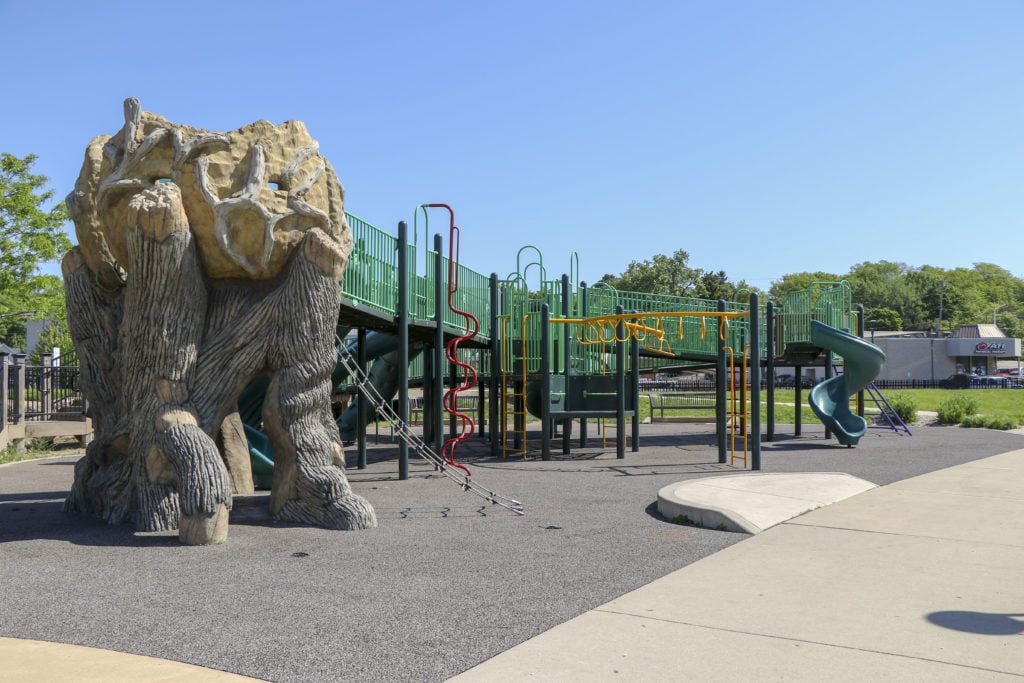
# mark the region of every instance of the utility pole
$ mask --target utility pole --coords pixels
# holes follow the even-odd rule
[[[939,337],[944,336],[942,327],[943,311],[944,289],[946,284],[944,280],[939,280],[940,290],[940,294],[938,322],[937,332]]]

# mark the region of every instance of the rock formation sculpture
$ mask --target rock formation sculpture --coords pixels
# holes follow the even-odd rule
[[[113,524],[131,522],[138,531],[179,530],[180,540],[193,545],[225,541],[233,493],[253,492],[248,450],[235,404],[239,393],[254,377],[265,374],[271,379],[263,409],[263,424],[277,456],[269,509],[277,519],[343,529],[376,526],[373,507],[352,492],[344,473],[342,446],[329,406],[341,281],[352,247],[339,180],[300,121],[275,126],[263,120],[224,135],[181,125],[142,110],[137,99],[125,101],[125,124],[116,135],[96,137],[89,145],[75,189],[67,199],[80,244],[63,259],[69,325],[83,371],[83,390],[92,407],[95,437],[79,464],[65,510],[96,514]]]

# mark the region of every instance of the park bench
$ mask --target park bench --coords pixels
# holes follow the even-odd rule
[[[663,393],[651,393],[647,395],[651,406],[651,422],[703,422],[714,421],[714,415],[699,416],[674,414],[678,411],[713,411],[716,406],[716,392],[702,391],[693,392]]]
[[[414,396],[409,398],[409,424],[415,425],[419,425],[423,424],[423,419],[424,409],[422,396]],[[456,401],[457,408],[462,412],[474,416],[478,408],[479,395],[474,394],[472,395],[460,395],[456,397]],[[447,413],[445,416],[447,420]]]

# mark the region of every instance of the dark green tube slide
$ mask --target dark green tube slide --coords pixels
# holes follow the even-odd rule
[[[840,444],[851,446],[857,445],[868,428],[865,419],[850,410],[850,397],[867,387],[878,375],[885,360],[885,355],[879,347],[859,337],[816,321],[812,321],[811,341],[813,345],[830,350],[845,359],[843,373],[822,382],[814,387],[810,393],[809,406],[827,428],[834,432]]]

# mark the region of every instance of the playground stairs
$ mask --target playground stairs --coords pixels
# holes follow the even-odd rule
[[[866,388],[866,393],[879,409],[886,424],[882,425],[874,425],[879,428],[890,429],[896,433],[904,432],[908,435],[912,435],[911,431],[904,421],[895,410],[877,387],[873,381]]]
[[[520,451],[524,460],[527,455],[527,446],[526,427],[528,420],[527,409],[526,382],[520,378],[507,375],[503,375],[500,382],[501,395],[499,400],[503,407],[501,420],[502,448],[502,458],[506,457],[510,451]],[[512,446],[508,445],[510,435],[512,439]]]

